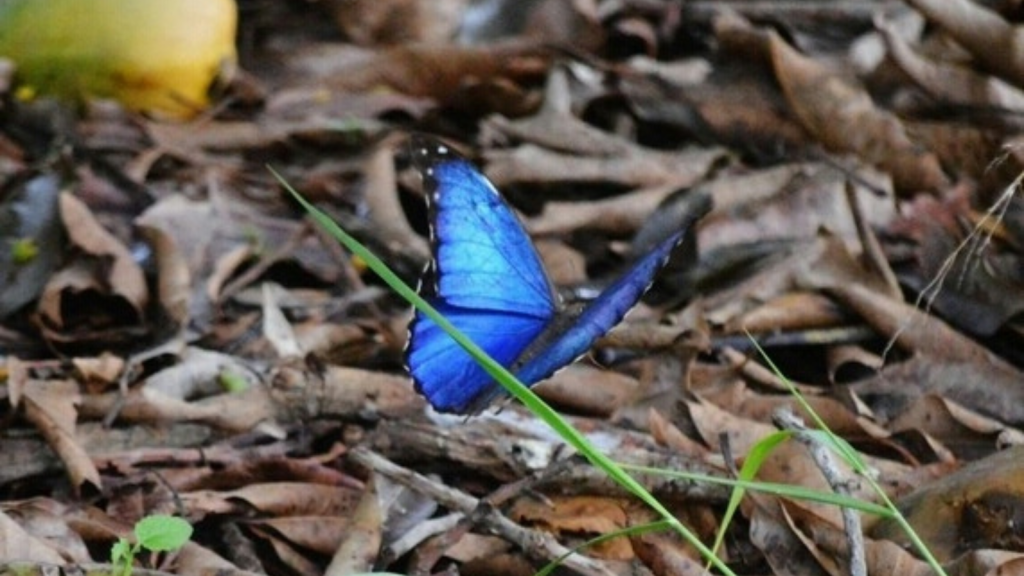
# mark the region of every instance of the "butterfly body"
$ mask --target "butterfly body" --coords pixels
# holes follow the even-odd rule
[[[485,177],[470,163],[430,138],[414,137],[412,141],[414,161],[422,173],[431,211],[431,232],[435,258],[420,288],[421,294],[463,333],[528,386],[537,383],[584,354],[594,342],[618,322],[638,300],[682,236],[679,232],[662,242],[587,306],[562,307],[531,241],[515,214]],[[437,411],[474,414],[484,408],[504,390],[455,342],[430,319],[417,310],[411,324],[405,361],[417,388]]]

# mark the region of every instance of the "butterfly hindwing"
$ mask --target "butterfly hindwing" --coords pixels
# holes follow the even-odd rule
[[[495,395],[497,385],[484,370],[433,321],[417,312],[410,331],[410,342],[406,358],[411,373],[418,389],[436,409],[447,412],[465,413],[477,411],[485,406],[487,400]],[[508,366],[516,360],[527,346],[544,330],[545,324],[532,317],[452,307],[436,301],[434,306],[464,334],[502,365]]]
[[[629,310],[633,308],[652,283],[655,275],[661,269],[683,237],[683,232],[678,232],[661,242],[607,288],[594,300],[588,304],[567,328],[559,331],[543,349],[529,358],[515,374],[524,382],[536,382],[544,379],[585,353],[600,338],[621,321]]]

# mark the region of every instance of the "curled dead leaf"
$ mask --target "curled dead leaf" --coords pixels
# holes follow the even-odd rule
[[[862,159],[891,173],[896,188],[905,194],[918,190],[935,191],[947,185],[948,181],[933,153],[922,149],[911,140],[899,119],[890,113],[877,108],[868,94],[864,89],[841,77],[812,59],[802,55],[773,33],[770,42],[772,62],[778,80],[794,114],[806,128],[829,150],[855,153]]]
[[[1009,113],[1001,113],[997,117],[1007,128],[1021,128],[1019,114],[1024,111],[1024,91],[999,79],[980,74],[966,67],[932,61],[918,54],[887,24],[879,25],[889,56],[916,84],[938,100],[980,108],[996,109]]]
[[[30,421],[60,458],[65,467],[76,490],[81,490],[90,484],[93,489],[102,489],[102,482],[99,473],[88,454],[78,440],[75,433],[75,427],[78,414],[79,391],[76,382],[61,380],[30,380],[26,385],[24,391],[24,407],[26,419]]]
[[[123,298],[141,317],[144,313],[149,297],[144,275],[128,249],[118,240],[100,225],[86,205],[70,193],[62,193],[59,200],[60,213],[70,241],[73,245],[89,255],[109,262],[109,274],[103,280],[112,293]]]
[[[927,19],[940,27],[971,53],[977,62],[993,73],[1002,77],[1018,86],[1024,86],[1024,28],[1015,26],[1003,19],[1000,15],[977,3],[969,0],[908,0],[907,3],[924,14]]]
[[[157,269],[157,296],[161,310],[170,324],[169,328],[176,330],[184,326],[189,318],[191,299],[191,275],[187,262],[176,244],[174,237],[157,227],[145,225],[137,225],[143,237],[147,239],[152,249]]]

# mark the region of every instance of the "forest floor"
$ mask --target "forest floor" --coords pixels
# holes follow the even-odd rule
[[[414,287],[436,251],[429,235],[469,223],[437,223],[408,136],[431,134],[479,169],[518,213],[552,283],[565,301],[590,301],[649,249],[701,213],[640,303],[584,357],[533,389],[613,461],[659,469],[635,475],[642,485],[707,547],[724,535],[717,557],[735,574],[933,574],[894,512],[871,507],[892,500],[947,575],[1024,574],[1024,204],[1021,199],[1024,62],[1013,50],[1024,19],[1019,3],[958,0],[756,2],[623,0],[498,2],[240,0],[239,70],[211,107],[189,121],[162,121],[100,99],[76,106],[17,96],[11,76],[0,82],[0,248],[0,574],[41,574],[53,564],[100,568],[137,521],[151,515],[182,516],[196,531],[179,551],[140,554],[135,563],[152,573],[310,575],[363,573],[529,575],[590,539],[636,529],[579,550],[559,571],[590,574],[700,574],[708,560],[667,527],[645,530],[659,515],[567,446],[544,422],[516,401],[501,401],[478,415],[440,414],[418,393],[403,363],[412,307],[314,222],[273,175],[271,168]],[[756,480],[855,498],[870,510],[855,513],[799,495],[748,491],[731,517],[729,480],[755,462]],[[800,432],[818,420],[859,454],[867,469],[857,472],[825,436]]]

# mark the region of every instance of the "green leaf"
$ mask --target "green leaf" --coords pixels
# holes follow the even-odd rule
[[[219,383],[224,390],[231,393],[239,393],[248,389],[249,385],[246,379],[242,376],[229,370],[225,369],[219,373],[218,378]]]
[[[113,564],[130,563],[133,556],[130,543],[125,538],[121,538],[111,547],[111,563]]]
[[[144,548],[151,551],[169,551],[176,550],[182,547],[192,535],[193,529],[191,525],[183,519],[166,515],[152,515],[144,518],[135,525],[134,531],[140,545]]]

